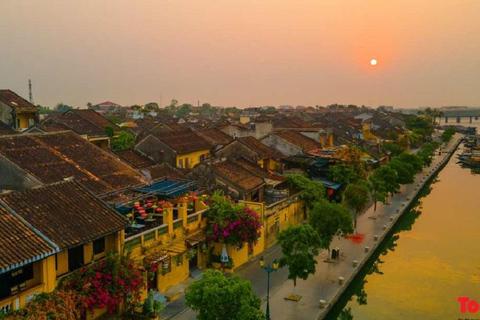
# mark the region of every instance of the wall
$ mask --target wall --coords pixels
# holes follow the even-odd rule
[[[12,110],[10,106],[7,105],[0,101],[0,120],[5,123],[11,126],[13,126],[13,122],[12,113],[11,115]]]
[[[31,188],[35,186],[41,185],[41,183],[4,157],[0,155],[0,189],[9,189],[18,190]]]
[[[183,161],[183,168],[190,169],[191,169],[200,162],[200,157],[203,155],[205,159],[209,157],[211,155],[210,154],[209,150],[202,150],[198,151],[182,155],[177,154],[176,159],[176,167],[179,168],[180,161]],[[187,159],[188,157],[188,167],[185,166],[186,163],[185,159]]]
[[[159,163],[165,162],[173,166],[176,166],[175,159],[175,154],[173,150],[168,146],[152,135],[149,135],[138,143],[134,148],[140,151],[146,155],[150,157]]]
[[[240,142],[236,140],[233,141],[216,152],[216,157],[220,158],[224,157],[228,157],[236,159],[236,158],[243,157],[255,163],[262,160],[258,158],[258,154]]]
[[[291,156],[292,155],[303,154],[302,149],[284,141],[285,140],[279,139],[276,135],[272,134],[260,140],[260,141],[270,147],[274,148],[283,154]]]
[[[16,114],[15,125],[15,129],[18,130],[26,129],[30,127],[29,119],[30,120],[32,121],[32,125],[35,124],[35,113],[18,113]],[[18,128],[17,123],[19,119],[20,121],[20,125]]]

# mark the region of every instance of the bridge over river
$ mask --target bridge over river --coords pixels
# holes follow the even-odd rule
[[[478,120],[480,116],[480,108],[469,108],[467,109],[463,109],[455,110],[457,109],[447,110],[442,110],[443,116],[439,117],[440,119],[439,123],[441,123],[443,118],[445,123],[449,123],[453,118],[457,123],[461,123],[461,118],[466,118],[469,120],[469,124],[473,122],[473,119]]]

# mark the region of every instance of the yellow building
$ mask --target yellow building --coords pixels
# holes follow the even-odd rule
[[[64,181],[31,189],[3,194],[0,198],[0,240],[2,246],[2,255],[0,259],[0,311],[22,309],[37,293],[53,291],[60,279],[76,269],[105,257],[107,253],[121,250],[124,234],[124,228],[129,225],[129,221],[99,200],[81,185],[74,181]]]
[[[16,94],[10,90],[0,90],[0,120],[18,131],[22,131],[27,129],[35,124],[39,121],[39,108]]]

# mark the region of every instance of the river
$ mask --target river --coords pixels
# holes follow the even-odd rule
[[[460,167],[454,155],[433,182],[422,190],[423,195],[401,219],[383,244],[382,248],[353,283],[339,302],[329,315],[327,319],[405,319],[480,319],[480,311],[476,314],[460,312],[460,304],[457,300],[459,296],[466,296],[480,302],[480,202],[478,196],[480,192],[480,177],[468,169]]]

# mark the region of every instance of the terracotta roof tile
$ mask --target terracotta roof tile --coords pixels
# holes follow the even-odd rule
[[[307,152],[321,146],[320,143],[318,143],[314,140],[305,136],[302,134],[298,132],[294,131],[281,131],[274,134],[278,136],[278,137],[296,146],[301,148],[304,152]]]
[[[246,146],[258,154],[260,158],[262,158],[273,157],[277,152],[276,150],[264,144],[255,138],[251,136],[246,136],[248,137],[243,137],[236,139]]]
[[[145,183],[139,173],[99,148],[72,132],[57,132],[59,133],[18,135],[0,136],[0,154],[42,182],[47,183],[57,182],[72,176],[97,195]]]
[[[40,109],[39,108],[10,90],[6,89],[7,90],[0,90],[0,101],[4,103],[14,109],[20,112],[36,112]]]
[[[14,265],[23,263],[36,257],[53,253],[55,248],[29,228],[19,219],[14,215],[7,211],[4,207],[0,205],[0,270],[3,269],[8,268]]]
[[[1,121],[0,122],[0,135],[14,134],[17,132],[7,124]]]
[[[119,151],[115,151],[114,154],[116,154],[119,158],[135,168],[142,168],[154,165],[156,164],[155,161],[135,150],[129,150]]]
[[[214,147],[218,146],[219,145],[225,145],[232,141],[233,139],[232,137],[221,131],[215,128],[211,128],[213,129],[208,129],[199,131],[196,133],[204,139]]]
[[[209,143],[193,131],[186,130],[184,131],[173,131],[156,134],[156,137],[162,141],[180,154],[186,154],[197,151],[205,150],[209,150],[211,147]]]
[[[215,171],[225,178],[229,180],[241,188],[246,191],[259,187],[264,183],[263,179],[259,177],[251,172],[245,169],[241,166],[229,160],[226,160],[212,164]]]
[[[77,182],[73,181],[66,181],[31,189],[4,194],[1,198],[6,203],[19,215],[62,249],[86,243],[125,228],[129,224],[128,220],[109,207]]]
[[[155,165],[144,169],[150,173],[150,175],[152,180],[160,179],[162,178],[170,180],[178,181],[182,181],[186,180],[186,178],[184,174],[179,170],[173,167],[166,163],[162,163],[162,164]]]
[[[279,181],[286,181],[285,177],[279,176],[271,172],[270,171],[260,167],[259,165],[248,160],[244,158],[239,158],[234,161],[245,169],[253,173],[258,176],[262,177],[266,179],[274,180]]]

